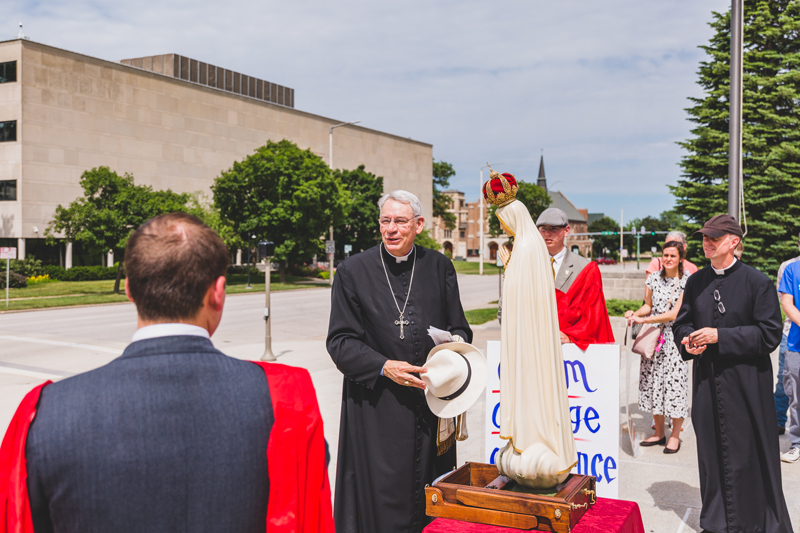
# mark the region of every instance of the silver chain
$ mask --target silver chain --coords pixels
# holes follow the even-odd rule
[[[404,325],[403,320],[413,282],[416,258],[415,246],[412,244],[412,250],[414,253],[414,258],[412,264],[412,270],[408,290],[402,311],[400,308],[395,297],[388,275],[383,256],[381,251],[380,255],[383,268],[393,301],[399,313],[399,321],[395,321],[395,325],[400,325],[400,340],[404,339],[403,325]],[[381,242],[381,246],[385,251],[385,246]]]

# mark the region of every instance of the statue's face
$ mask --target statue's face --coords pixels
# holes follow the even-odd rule
[[[381,210],[380,220],[380,230],[384,246],[390,254],[400,257],[410,253],[415,237],[424,229],[424,217],[414,217],[412,209],[410,205],[388,199],[384,204]]]

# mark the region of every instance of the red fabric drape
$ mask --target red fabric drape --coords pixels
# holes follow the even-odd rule
[[[257,363],[263,368],[269,385],[275,421],[271,431],[267,451],[270,486],[266,528],[268,533],[334,533],[331,496],[325,457],[325,445],[322,420],[312,382],[306,370],[273,363]],[[29,428],[36,414],[36,408],[42,388],[52,382],[48,381],[29,392],[19,406],[11,422],[0,447],[0,533],[34,533],[27,487],[25,445]]]
[[[556,289],[560,331],[569,337],[570,341],[577,345],[581,350],[585,350],[591,344],[614,343],[614,338],[606,306],[602,285],[602,279],[599,269],[593,261],[582,270],[566,293]]]
[[[267,533],[334,533],[331,493],[327,471],[323,425],[314,388],[307,370],[274,363],[257,363],[264,369],[269,385],[275,421],[271,431],[267,452],[270,483],[270,490],[267,520]]]
[[[597,498],[596,504],[588,511],[584,515],[572,530],[572,533],[644,533],[644,527],[638,505],[634,502],[601,498]],[[529,533],[529,531],[481,524],[438,518],[423,530],[423,533]]]
[[[48,381],[36,387],[25,396],[14,415],[0,446],[0,533],[34,533],[29,497],[27,490],[27,476],[25,448],[29,428],[36,414],[36,408],[42,388],[52,382]]]

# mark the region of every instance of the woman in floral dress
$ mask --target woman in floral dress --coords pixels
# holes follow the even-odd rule
[[[681,306],[683,293],[689,273],[684,268],[685,249],[682,243],[675,241],[666,242],[662,250],[662,269],[647,277],[645,303],[636,311],[627,311],[624,316],[632,323],[660,324],[663,330],[652,359],[642,356],[640,365],[639,408],[654,415],[655,434],[639,444],[642,446],[665,445],[664,454],[677,453],[680,447],[680,434],[683,421],[688,414],[688,363],[682,359],[673,341],[672,325]],[[665,431],[665,418],[672,418],[672,429],[668,440]]]

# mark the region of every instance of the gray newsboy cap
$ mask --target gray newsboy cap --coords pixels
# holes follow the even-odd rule
[[[548,208],[541,213],[536,222],[536,227],[545,226],[552,226],[561,227],[569,225],[568,217],[564,211],[558,208]]]

